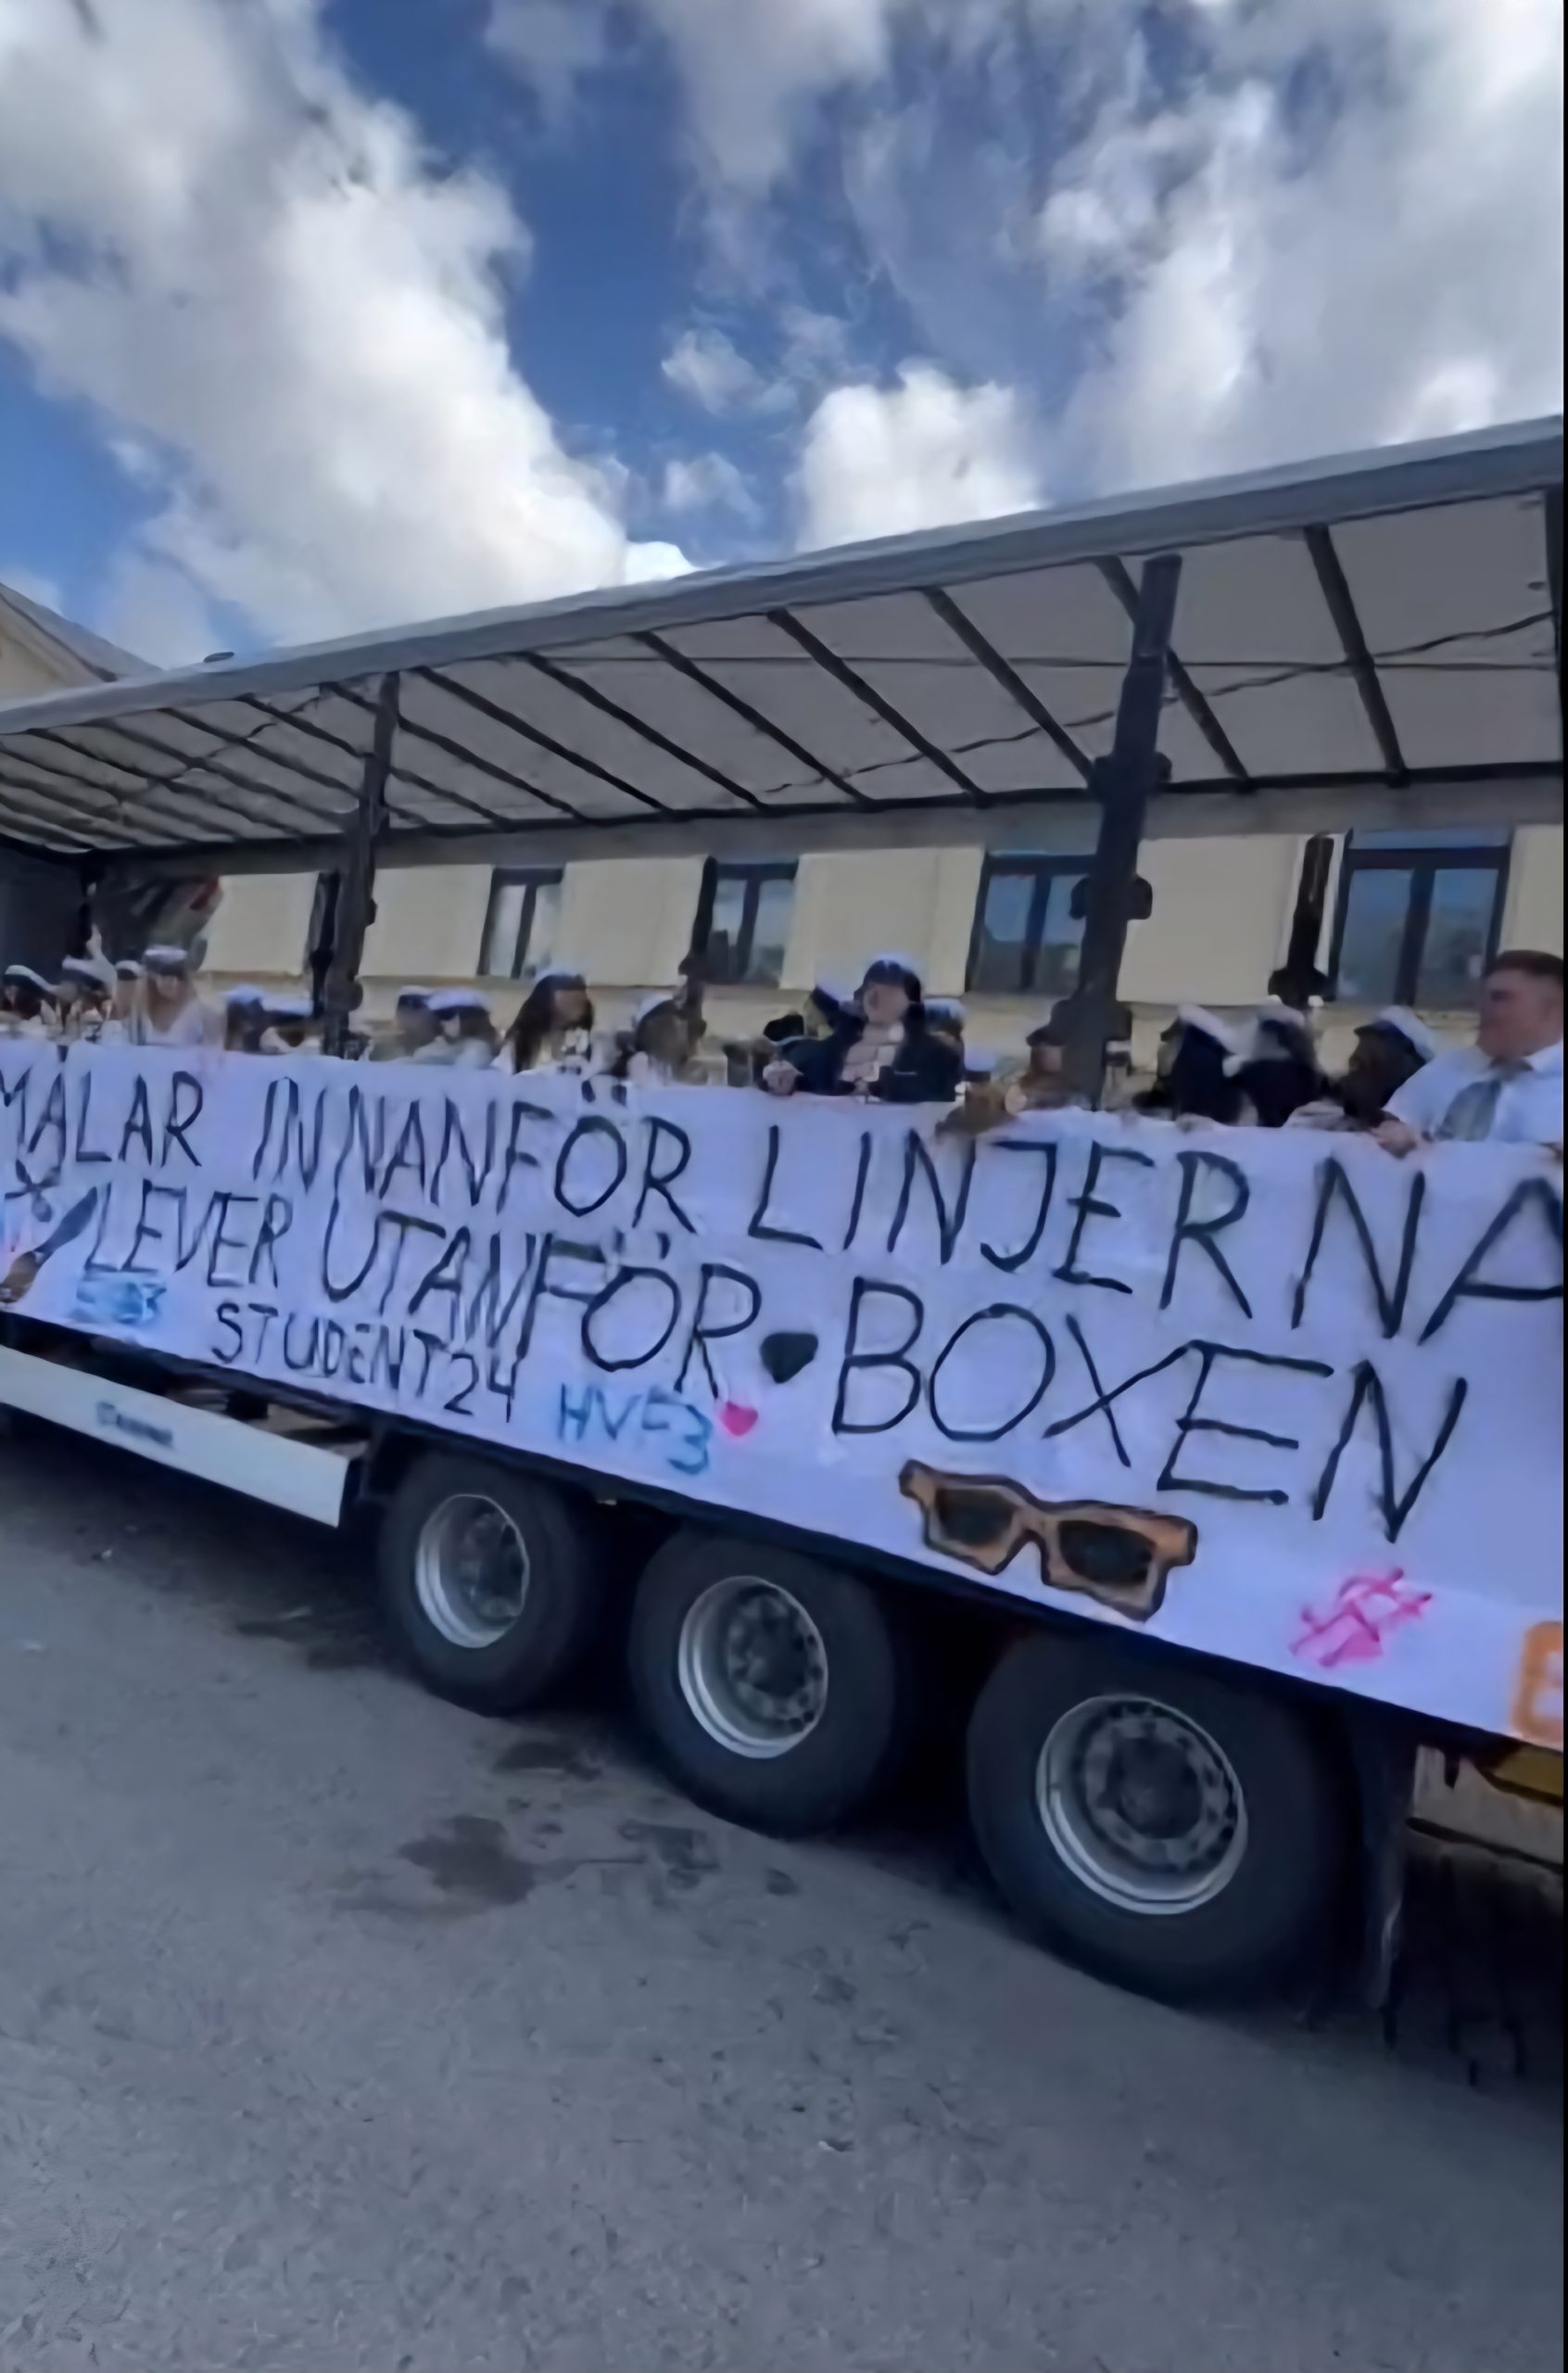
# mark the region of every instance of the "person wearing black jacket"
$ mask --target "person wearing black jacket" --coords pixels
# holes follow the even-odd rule
[[[921,983],[912,964],[903,957],[882,956],[868,965],[857,998],[825,1038],[790,1047],[786,1056],[766,1067],[763,1084],[771,1093],[855,1097],[902,1104],[951,1103],[956,1095],[963,1065],[960,1048],[927,1027]]]

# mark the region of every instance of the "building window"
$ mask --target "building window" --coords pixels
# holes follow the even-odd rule
[[[561,869],[494,871],[480,954],[480,972],[483,977],[518,980],[532,976],[554,958],[564,875]]]
[[[782,979],[798,870],[793,861],[731,863],[710,860],[705,868],[694,935],[695,950],[705,958],[707,979],[720,985],[777,987]]]
[[[1341,874],[1332,963],[1335,995],[1344,1001],[1372,1007],[1394,1003],[1441,1010],[1473,1005],[1487,965],[1498,951],[1508,881],[1511,839],[1508,831],[1463,828],[1448,831],[1356,833],[1347,837]]]
[[[968,960],[967,983],[970,992],[998,996],[1035,996],[1054,999],[1070,993],[1076,983],[1084,923],[1071,912],[1074,889],[1089,871],[1087,857],[988,857],[981,882]]]

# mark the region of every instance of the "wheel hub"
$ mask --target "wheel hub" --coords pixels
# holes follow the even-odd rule
[[[828,1659],[821,1635],[807,1611],[786,1590],[758,1578],[740,1577],[713,1585],[695,1601],[683,1621],[678,1652],[678,1679],[688,1707],[710,1736],[731,1751],[757,1760],[786,1753],[814,1730],[821,1718],[828,1690]]]
[[[1057,1851],[1087,1885],[1106,1898],[1144,1912],[1184,1911],[1214,1898],[1232,1881],[1246,1848],[1246,1805],[1233,1766],[1211,1737],[1185,1716],[1153,1700],[1098,1699],[1074,1708],[1055,1725],[1041,1753],[1036,1784],[1039,1814]]]
[[[436,1629],[453,1645],[477,1651],[496,1644],[520,1618],[529,1584],[529,1558],[520,1532],[512,1518],[493,1501],[467,1495],[445,1502],[429,1516],[421,1534],[415,1559],[416,1588],[423,1611]]]

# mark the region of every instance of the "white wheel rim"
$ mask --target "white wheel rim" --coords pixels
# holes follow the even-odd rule
[[[1246,1798],[1231,1761],[1211,1736],[1188,1716],[1155,1699],[1109,1694],[1085,1701],[1057,1719],[1040,1752],[1035,1771],[1039,1817],[1058,1857],[1094,1895],[1125,1910],[1154,1916],[1185,1913],[1216,1899],[1233,1881],[1247,1849]]]
[[[682,1622],[677,1653],[677,1681],[687,1707],[708,1735],[728,1751],[750,1759],[772,1759],[790,1752],[817,1728],[826,1707],[828,1681],[827,1651],[819,1631],[801,1603],[777,1584],[754,1576],[735,1576],[710,1586],[692,1605]]]
[[[520,1618],[529,1585],[529,1556],[520,1530],[507,1512],[485,1495],[472,1494],[449,1498],[433,1510],[422,1528],[415,1553],[415,1585],[420,1605],[427,1619],[449,1644],[479,1652],[498,1644]]]

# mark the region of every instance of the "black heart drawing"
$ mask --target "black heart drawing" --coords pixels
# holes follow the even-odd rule
[[[762,1364],[769,1377],[778,1384],[787,1384],[812,1364],[819,1347],[819,1339],[813,1333],[786,1331],[771,1334],[759,1346]]]

